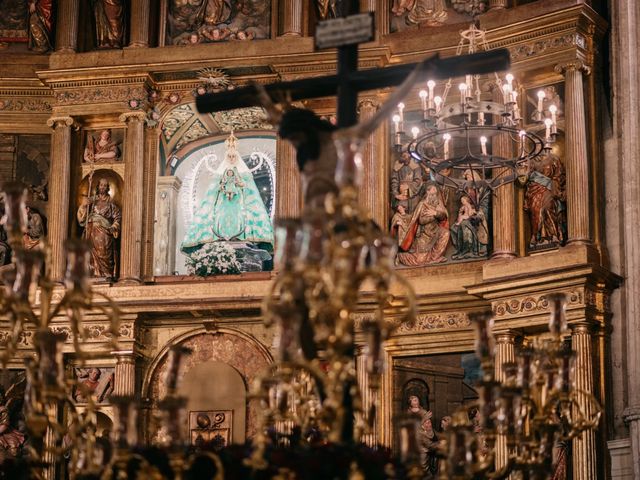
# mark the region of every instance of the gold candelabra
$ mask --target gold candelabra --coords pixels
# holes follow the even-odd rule
[[[502,479],[514,474],[524,479],[543,480],[551,478],[556,467],[553,451],[585,431],[597,428],[603,410],[593,395],[575,388],[573,384],[573,352],[563,339],[567,331],[565,294],[547,294],[547,301],[550,306],[549,337],[538,337],[520,349],[516,362],[507,362],[501,366],[505,375],[505,381],[496,381],[491,317],[485,314],[477,315],[472,318],[476,331],[476,354],[481,361],[483,376],[478,386],[479,396],[477,403],[456,412],[439,453],[443,458],[440,464],[440,478],[455,480],[479,478]],[[506,448],[502,465],[496,467],[496,450]],[[471,419],[468,413],[473,406],[478,415]]]

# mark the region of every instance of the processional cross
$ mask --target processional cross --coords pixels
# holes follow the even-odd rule
[[[426,78],[441,79],[472,74],[484,74],[504,70],[509,67],[509,54],[506,49],[502,49],[442,59],[437,55],[418,63],[382,68],[358,70],[358,44],[373,40],[373,13],[359,13],[359,0],[337,0],[336,10],[338,17],[318,23],[316,35],[316,49],[338,47],[337,75],[268,84],[264,89],[274,104],[285,99],[292,101],[337,95],[337,122],[339,128],[351,127],[357,123],[358,92],[401,85],[380,109],[373,120],[374,127],[383,119],[388,116],[416,82]],[[199,113],[205,113],[252,106],[263,106],[264,102],[257,87],[253,85],[229,91],[202,95],[195,100]]]

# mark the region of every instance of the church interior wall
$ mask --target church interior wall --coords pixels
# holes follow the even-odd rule
[[[122,227],[115,278],[96,280],[95,288],[120,302],[132,331],[127,341],[136,365],[134,382],[148,406],[143,436],[154,439],[153,410],[163,393],[160,379],[170,345],[186,345],[194,351],[183,372],[185,393],[194,394],[190,411],[209,414],[233,411],[230,438],[238,443],[252,436],[256,427],[256,405],[245,399],[246,412],[238,406],[258,373],[272,362],[273,333],[261,324],[260,306],[274,273],[269,270],[202,278],[188,275],[179,262],[179,245],[185,233],[177,225],[185,175],[178,169],[181,162],[202,147],[219,144],[218,157],[224,154],[221,144],[233,130],[238,139],[243,160],[254,147],[249,138],[266,138],[274,161],[273,216],[277,219],[299,214],[302,188],[297,177],[295,149],[276,137],[276,129],[264,121],[260,107],[198,115],[194,102],[198,95],[259,83],[315,77],[335,72],[335,52],[314,50],[312,37],[321,2],[306,2],[298,9],[296,0],[250,1],[247,12],[220,11],[220,18],[193,31],[169,26],[172,0],[141,1],[159,15],[128,11],[122,20],[125,33],[118,48],[100,48],[89,2],[79,1],[79,11],[63,13],[68,0],[58,0],[51,49],[45,53],[29,50],[27,42],[0,38],[0,181],[27,180],[35,205],[41,206],[59,259],[50,263],[54,277],[63,273],[62,241],[83,234],[76,217],[84,194],[106,175],[112,196],[129,223]],[[605,440],[624,442],[630,436],[626,408],[639,402],[629,384],[637,373],[628,361],[632,290],[618,289],[619,276],[628,276],[628,194],[622,192],[630,162],[620,159],[630,151],[619,138],[629,133],[620,122],[639,91],[627,90],[619,76],[625,71],[615,53],[627,41],[612,34],[612,67],[602,53],[606,28],[617,29],[622,13],[608,2],[568,0],[490,0],[479,21],[492,47],[509,47],[513,72],[519,82],[524,110],[530,118],[539,88],[554,87],[548,98],[566,105],[568,92],[563,65],[574,64],[583,72],[586,124],[586,241],[532,242],[531,222],[525,207],[527,188],[516,187],[511,200],[514,217],[505,218],[494,202],[487,210],[488,248],[480,254],[462,255],[449,243],[441,262],[413,258],[398,269],[417,291],[419,308],[415,327],[401,327],[384,350],[389,368],[382,380],[376,438],[391,447],[395,442],[393,416],[403,408],[402,387],[414,377],[431,387],[430,400],[439,405],[436,418],[445,413],[441,398],[433,398],[435,382],[446,383],[432,372],[439,358],[457,358],[474,350],[469,313],[493,310],[497,332],[525,341],[539,335],[547,321],[546,293],[561,290],[569,295],[568,315],[575,332],[587,325],[592,339],[591,387],[606,407],[606,419],[599,433],[598,451],[573,460],[595,462],[603,478],[626,478],[632,448],[612,450],[613,467],[606,458]],[[465,2],[446,0],[429,19],[417,19],[410,9],[396,15],[397,0],[361,1],[363,6],[375,7],[377,39],[360,47],[359,69],[414,62],[434,53],[454,56],[460,31],[472,18],[453,7]],[[365,149],[365,180],[360,195],[375,221],[388,230],[397,211],[391,185],[399,155],[394,148],[393,123],[390,119],[376,131]],[[106,129],[119,147],[120,157],[94,166],[83,159],[89,137],[97,139]],[[91,366],[101,369],[101,379],[120,371],[103,337],[94,345],[100,355]],[[360,96],[360,118],[374,113],[390,92],[386,88]],[[199,389],[215,381],[235,386],[218,402],[209,402]],[[329,118],[336,113],[333,99],[311,99],[297,103]],[[554,154],[566,168],[568,135],[564,117]],[[452,192],[448,218],[453,225],[461,203],[460,192]],[[416,88],[406,106],[409,115],[421,113]],[[495,246],[507,235],[510,252],[496,256]],[[367,300],[371,287],[363,293],[361,318],[371,314]],[[629,96],[621,100],[604,88],[611,67],[611,89]],[[564,200],[569,222],[576,222],[571,198]],[[465,375],[460,366],[450,366],[452,376]],[[107,402],[102,407],[107,418],[113,415]],[[608,8],[614,12],[607,27]],[[611,112],[605,97],[612,96]]]

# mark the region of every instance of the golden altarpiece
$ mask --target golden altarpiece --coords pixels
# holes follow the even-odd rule
[[[334,52],[313,50],[313,26],[320,17],[332,15],[320,1],[278,0],[260,2],[260,21],[249,20],[236,29],[206,27],[193,34],[180,27],[172,1],[134,0],[120,18],[122,32],[101,37],[89,7],[79,0],[59,0],[56,4],[51,46],[27,49],[26,44],[4,38],[0,79],[0,167],[3,180],[18,178],[21,151],[34,163],[39,155],[49,162],[40,182],[48,191],[39,211],[46,218],[52,277],[61,280],[64,272],[63,242],[82,233],[76,215],[84,195],[105,177],[122,212],[113,279],[98,279],[93,288],[111,296],[122,308],[120,352],[107,348],[107,319],[97,315],[86,320],[95,356],[80,374],[99,384],[103,392],[139,395],[144,407],[140,433],[149,440],[154,434],[151,418],[164,389],[160,380],[169,347],[182,344],[193,349],[181,387],[189,398],[190,423],[198,424],[197,412],[233,413],[233,420],[219,425],[225,441],[242,442],[255,432],[255,412],[246,390],[259,371],[273,361],[273,334],[263,326],[260,311],[274,273],[265,271],[201,278],[188,274],[178,263],[182,231],[175,232],[184,204],[179,193],[190,179],[178,174],[180,163],[206,145],[220,145],[233,131],[241,143],[251,138],[266,142],[273,165],[271,212],[276,219],[299,215],[302,203],[294,147],[279,139],[255,107],[210,115],[197,113],[194,97],[203,93],[235,88],[253,82],[266,83],[325,75],[335,71]],[[609,268],[603,213],[603,153],[600,144],[598,86],[601,64],[600,46],[608,25],[596,11],[602,6],[576,0],[490,0],[476,19],[491,48],[508,48],[524,112],[530,112],[537,90],[550,88],[562,101],[561,143],[554,152],[565,168],[563,239],[543,246],[533,241],[525,189],[510,183],[497,189],[491,201],[488,249],[480,255],[408,266],[398,262],[399,269],[416,291],[419,312],[414,326],[399,329],[385,346],[387,366],[377,398],[368,393],[365,374],[361,376],[365,402],[379,405],[375,431],[367,441],[396,447],[394,416],[407,408],[406,396],[412,384],[440,418],[474,392],[463,379],[467,372],[460,360],[474,349],[469,313],[492,311],[495,317],[497,359],[512,360],[519,345],[544,332],[549,307],[545,297],[549,292],[565,292],[571,335],[567,340],[576,352],[575,381],[580,388],[595,395],[606,408],[600,431],[584,433],[573,442],[570,456],[575,479],[603,478],[607,469],[607,425],[611,422],[607,373],[611,313],[608,299],[620,280]],[[456,2],[403,2],[396,0],[362,0],[362,8],[375,12],[376,39],[360,46],[359,69],[413,62],[434,54],[454,56],[460,33],[472,20]],[[362,200],[378,224],[389,229],[395,212],[390,184],[397,158],[390,123],[379,128],[366,144]],[[119,154],[101,161],[86,161],[87,142],[98,142],[107,130]],[[361,93],[358,112],[362,118],[370,117],[389,94],[389,90]],[[301,101],[301,105],[329,118],[336,113],[334,99]],[[106,395],[100,400],[105,430],[113,413]],[[407,110],[419,110],[418,95],[407,101]],[[358,314],[363,320],[371,313],[365,301]],[[427,13],[419,11],[421,3],[436,5]],[[65,320],[61,317],[55,328],[65,331]],[[74,369],[74,357],[68,356],[68,369]],[[31,182],[36,197],[39,184]],[[21,369],[18,360],[9,369]]]

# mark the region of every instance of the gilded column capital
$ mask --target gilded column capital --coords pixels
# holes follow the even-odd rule
[[[70,116],[51,116],[46,122],[48,127],[55,129],[59,126],[73,127],[72,126],[78,127],[77,123],[76,123],[74,118]]]
[[[145,112],[144,111],[136,110],[137,111],[133,111],[122,113],[119,117],[119,121],[123,123],[127,123],[131,120],[135,119],[141,122],[145,120],[147,116]]]
[[[595,322],[585,320],[572,323],[569,326],[571,330],[572,334],[577,335],[581,334],[588,335],[592,334],[594,329],[596,326]]]
[[[358,102],[357,109],[358,115],[360,115],[365,111],[376,111],[382,103],[378,99],[369,97],[363,99]]]
[[[516,343],[516,339],[521,335],[513,330],[506,330],[504,331],[499,331],[494,333],[494,337],[497,344],[507,344],[511,345]]]
[[[575,71],[579,71],[588,76],[591,72],[591,67],[585,64],[582,60],[576,59],[568,62],[555,65],[554,70],[557,73],[562,74],[566,74],[566,72]]]
[[[119,351],[115,351],[111,352],[114,357],[115,355],[117,364],[121,365],[128,364],[135,364],[136,357],[136,353],[132,350],[123,350]]]

